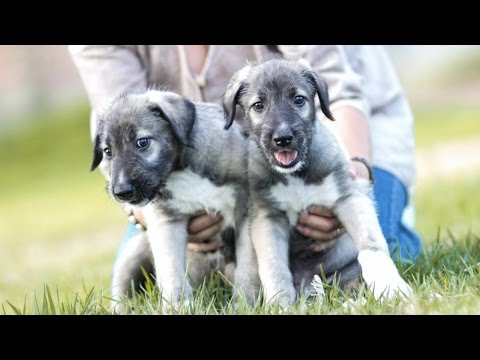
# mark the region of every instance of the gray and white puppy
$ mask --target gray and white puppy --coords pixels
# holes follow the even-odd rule
[[[372,190],[369,182],[361,179],[353,180],[348,174],[348,156],[334,135],[316,116],[315,99],[318,94],[322,112],[333,121],[329,106],[327,86],[324,80],[314,71],[306,60],[292,61],[281,59],[272,59],[256,65],[248,65],[234,75],[228,86],[224,99],[224,108],[229,119],[226,129],[233,125],[237,104],[241,106],[245,114],[245,126],[249,135],[248,154],[248,172],[251,199],[250,234],[258,261],[259,277],[264,288],[266,301],[278,300],[281,305],[288,305],[293,302],[302,283],[308,288],[314,274],[319,274],[321,265],[327,275],[341,271],[343,283],[349,282],[361,273],[368,286],[372,288],[376,299],[382,296],[411,295],[411,289],[400,276],[390,257],[386,241],[379,226],[373,202],[367,194]],[[298,214],[312,204],[321,205],[332,209],[348,232],[338,240],[333,248],[319,254],[312,254],[307,248],[312,240],[304,237],[295,229]],[[237,268],[235,274],[235,284],[250,296],[255,292],[255,274],[249,270],[254,266],[255,256],[246,249],[237,248]]]
[[[246,172],[246,141],[238,126],[230,132],[224,131],[225,115],[221,106],[205,103],[194,103],[176,93],[156,90],[150,90],[143,93],[123,95],[112,102],[101,117],[95,139],[92,170],[101,164],[103,172],[107,174],[108,190],[116,201],[142,208],[147,224],[147,233],[153,256],[156,280],[166,304],[178,305],[182,298],[187,302],[191,292],[191,286],[186,278],[187,240],[187,220],[198,211],[219,212],[223,215],[222,230],[218,236],[224,244],[223,248],[207,254],[188,252],[188,274],[196,285],[212,270],[232,270],[235,259],[235,240],[242,232],[248,235],[245,224],[248,194]],[[115,301],[122,295],[113,289]]]

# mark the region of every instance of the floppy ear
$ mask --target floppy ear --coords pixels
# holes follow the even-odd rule
[[[157,116],[162,118],[170,124],[175,135],[183,145],[194,148],[190,136],[195,121],[196,113],[194,104],[183,96],[169,94],[161,97],[157,96],[148,98],[151,102],[148,109]]]
[[[101,119],[99,121],[97,127],[97,131],[95,136],[93,150],[93,159],[90,170],[91,171],[95,170],[101,162],[103,158],[103,151],[101,148],[100,140],[102,133],[102,128],[103,128]]]
[[[247,87],[247,85],[245,81],[251,68],[248,64],[247,66],[234,74],[229,83],[226,91],[223,98],[223,105],[224,111],[227,117],[227,121],[225,125],[224,129],[227,130],[231,127],[235,118],[236,112],[236,107],[241,97],[245,91]]]
[[[223,106],[225,112],[227,116],[227,122],[225,125],[224,129],[227,130],[231,127],[235,118],[236,112],[236,107],[243,92],[244,92],[246,84],[242,83],[235,89],[232,89],[232,92],[229,94],[228,88],[224,97]]]
[[[329,119],[333,121],[335,120],[332,115],[329,108],[329,101],[328,88],[327,84],[324,79],[319,76],[314,70],[306,70],[304,73],[308,80],[313,84],[315,88],[320,101],[320,107],[324,115]]]

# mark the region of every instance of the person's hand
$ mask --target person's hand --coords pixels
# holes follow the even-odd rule
[[[311,205],[306,212],[299,215],[297,229],[304,236],[312,238],[315,241],[310,245],[310,249],[314,252],[319,252],[331,248],[339,237],[345,233],[345,230],[332,211],[326,208],[315,205]],[[354,179],[358,177],[369,179],[369,173],[367,167],[363,163],[356,161],[350,161],[349,166],[349,170],[350,176]]]
[[[223,217],[219,214],[212,215],[205,212],[202,212],[191,218],[187,226],[188,238],[187,249],[196,252],[206,252],[213,251],[224,245],[220,242],[216,241],[206,242],[221,230],[221,224]]]
[[[337,218],[330,209],[316,205],[312,205],[307,208],[307,212],[303,213],[300,213],[298,220],[297,229],[301,234],[314,240],[310,246],[310,250],[314,252],[319,252],[331,248],[335,243],[339,236],[345,233],[344,229]]]
[[[197,252],[207,252],[215,250],[224,245],[218,241],[206,242],[208,240],[219,232],[221,227],[221,222],[223,218],[220,214],[210,215],[205,212],[201,212],[191,218],[187,226],[188,238],[187,249]],[[142,225],[146,229],[146,224],[145,219],[140,209],[135,209],[134,214],[136,221]]]

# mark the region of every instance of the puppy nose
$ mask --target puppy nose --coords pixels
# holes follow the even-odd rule
[[[115,197],[121,200],[127,201],[131,199],[133,195],[134,191],[134,186],[130,183],[121,183],[114,186],[113,193]]]
[[[282,147],[286,147],[290,145],[293,139],[293,136],[291,135],[281,135],[283,136],[278,136],[273,138],[274,141],[277,146]]]

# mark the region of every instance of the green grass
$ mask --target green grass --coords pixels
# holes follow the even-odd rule
[[[165,310],[157,289],[150,283],[131,300],[123,302],[126,306],[125,314],[225,314],[253,314],[257,315],[266,314],[476,314],[480,313],[480,267],[477,263],[480,259],[480,239],[471,234],[461,239],[450,241],[434,241],[422,255],[415,265],[405,266],[399,265],[402,274],[414,290],[415,296],[408,300],[388,300],[381,302],[375,301],[371,293],[362,284],[359,289],[343,292],[335,285],[325,286],[325,298],[317,297],[312,299],[300,298],[290,309],[282,309],[276,305],[265,306],[258,302],[250,307],[242,298],[235,305],[231,297],[231,286],[224,283],[219,275],[212,276],[196,291],[189,306],[180,306],[177,310],[170,307]],[[96,288],[85,288],[74,294],[66,295],[45,285],[41,291],[17,304],[6,302],[3,306],[3,313],[30,314],[111,314],[108,293]]]
[[[0,179],[0,188],[2,201],[0,205],[0,217],[7,226],[0,227],[0,241],[30,242],[33,234],[37,241],[54,240],[66,233],[72,233],[83,228],[96,228],[105,222],[110,223],[117,218],[105,205],[111,202],[104,189],[104,182],[99,172],[90,173],[89,169],[92,155],[92,148],[89,136],[89,117],[87,105],[83,103],[47,112],[33,122],[31,127],[22,129],[8,136],[0,136],[0,161],[2,172]]]
[[[125,224],[125,217],[122,211],[109,197],[104,189],[105,183],[99,172],[89,173],[92,152],[89,131],[89,114],[88,105],[84,102],[45,112],[29,123],[30,127],[24,127],[13,133],[0,134],[0,241],[0,304],[8,299],[15,303],[42,287],[45,281],[55,283],[65,293],[77,291],[85,281],[86,286],[108,286],[115,247],[121,238]]]
[[[456,107],[445,107],[427,108],[419,106],[414,108],[416,141],[418,147],[427,147],[447,141],[454,141],[458,139],[474,136],[480,136],[480,106],[475,108],[464,107],[460,108]]]
[[[434,184],[430,183],[421,184],[418,186],[415,198],[416,200],[417,225],[416,226],[423,238],[430,240],[435,238],[438,231],[441,231],[440,239],[442,241],[453,238],[462,238],[470,231],[480,236],[480,191],[480,175],[470,177],[436,180]]]
[[[0,134],[0,247],[0,304],[4,313],[51,314],[109,314],[109,284],[115,251],[125,230],[126,220],[122,211],[106,193],[102,176],[98,172],[90,173],[91,145],[89,134],[88,109],[85,102],[41,114],[28,127],[9,134]],[[468,177],[435,180],[418,187],[416,196],[417,212],[417,226],[425,241],[425,252],[415,266],[402,267],[402,273],[416,292],[416,302],[387,301],[378,304],[365,289],[344,294],[335,286],[326,287],[327,297],[322,301],[317,299],[310,303],[302,299],[286,313],[300,314],[324,314],[461,313],[480,313],[480,278],[477,264],[480,260],[480,218],[479,174]],[[447,140],[464,138],[480,134],[480,111],[467,109],[461,110],[450,108],[442,110],[417,109],[416,135],[418,145],[425,148]],[[279,308],[262,306],[248,307],[240,301],[236,309],[231,302],[231,288],[221,284],[217,275],[198,290],[189,308],[181,308],[175,313],[190,314],[273,314],[281,312]],[[140,314],[158,313],[160,306],[158,293],[152,285],[145,296],[139,293],[133,303],[133,313]]]

